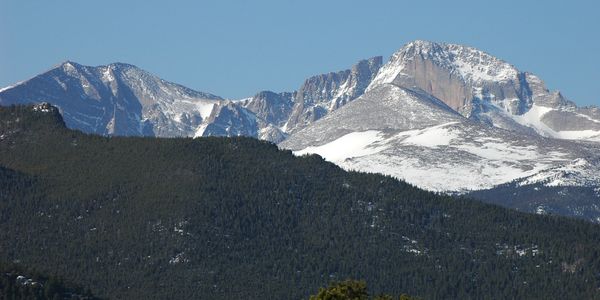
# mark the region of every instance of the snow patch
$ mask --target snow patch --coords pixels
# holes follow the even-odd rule
[[[13,88],[17,85],[18,85],[17,83],[16,85],[12,85],[4,87],[5,88],[0,88],[0,92],[2,92]]]
[[[583,140],[596,141],[600,142],[600,131],[592,130],[566,131],[556,131],[552,129],[544,123],[542,121],[543,116],[549,112],[557,110],[553,108],[541,106],[534,104],[524,115],[510,115],[517,123],[532,128],[542,136],[561,139],[576,140]],[[585,115],[579,114],[578,115],[587,117],[587,119],[596,122],[600,122]]]
[[[535,146],[530,146],[522,147],[511,145],[505,143],[491,142],[487,142],[479,145],[469,144],[458,145],[456,148],[467,151],[484,159],[493,160],[516,160],[514,161],[529,159],[537,159],[540,155]]]
[[[115,77],[113,76],[112,71],[110,66],[106,66],[102,72],[102,80],[107,83],[111,83],[115,81]]]
[[[202,137],[204,132],[208,126],[208,124],[206,123],[204,123],[198,127],[194,135],[194,138]]]
[[[550,128],[545,124],[541,121],[543,116],[547,113],[554,110],[553,108],[541,106],[534,104],[525,114],[521,115],[512,115],[512,118],[518,123],[525,126],[530,127],[534,129],[543,136],[551,137],[555,136],[555,131]]]
[[[47,113],[51,111],[51,107],[49,103],[43,102],[44,103],[36,104],[33,107],[33,111]]]
[[[372,145],[384,139],[382,132],[374,130],[349,133],[333,141],[323,145],[314,147],[310,147],[294,152],[295,155],[313,154],[317,154],[329,161],[334,162],[341,162],[347,159],[369,155],[382,151],[386,147],[376,146]]]
[[[420,130],[414,130],[403,132],[399,136],[407,135],[408,137],[403,140],[403,144],[410,144],[420,146],[428,147],[432,148],[433,147],[445,146],[449,145],[452,140],[458,137],[456,133],[452,132],[449,128],[445,128],[446,126],[457,123],[456,122],[449,123]]]
[[[189,262],[189,259],[186,258],[184,252],[181,252],[177,254],[169,260],[169,264],[174,265],[176,264],[187,263]]]

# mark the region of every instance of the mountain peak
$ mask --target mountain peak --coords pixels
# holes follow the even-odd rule
[[[78,63],[70,60],[66,60],[64,61],[57,66],[63,67],[64,66],[78,66],[82,65]]]
[[[69,74],[75,72],[79,69],[83,67],[83,66],[75,62],[67,60],[63,62],[51,70],[53,70],[60,69]]]
[[[431,48],[435,45],[439,46],[439,45],[443,43],[434,42],[426,40],[415,40],[408,43],[400,49],[404,49],[415,48],[422,49]]]
[[[428,61],[436,66],[447,70],[454,75],[462,77],[465,81],[476,83],[493,81],[497,82],[502,81],[515,80],[520,72],[512,65],[483,51],[472,47],[456,44],[431,42],[422,40],[417,40],[407,44],[391,56],[390,60],[382,69],[371,85],[372,86],[388,82],[392,82],[400,75],[404,74],[411,62]]]
[[[61,69],[68,73],[72,73],[76,70],[92,70],[94,69],[106,71],[107,70],[120,71],[135,70],[148,73],[140,68],[134,65],[126,63],[120,62],[115,62],[103,65],[94,66],[90,66],[84,65],[74,61],[67,60],[50,69],[50,70]]]

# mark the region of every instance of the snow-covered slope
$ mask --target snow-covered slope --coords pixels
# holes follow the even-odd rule
[[[426,94],[419,93],[390,84],[384,84],[376,87],[346,106],[308,127],[291,136],[279,146],[296,151],[297,155],[315,153],[347,169],[388,174],[429,190],[448,192],[463,192],[488,188],[522,178],[538,175],[571,165],[573,161],[587,157],[600,157],[600,152],[579,143],[547,138],[534,134],[527,134],[506,130],[476,122],[456,113],[442,102]],[[600,172],[589,171],[585,175],[593,182],[600,182]]]
[[[291,135],[289,139],[280,144],[281,146],[296,149],[300,149],[317,144],[325,144],[348,133],[372,130],[384,131],[389,130],[407,130],[438,125],[442,123],[455,122],[464,118],[442,102],[426,94],[412,91],[389,84],[385,84],[374,89],[341,108],[302,130]]]

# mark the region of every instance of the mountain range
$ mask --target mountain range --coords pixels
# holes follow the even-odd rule
[[[89,294],[105,299],[305,299],[327,283],[352,278],[369,281],[369,293],[411,294],[426,299],[597,299],[600,295],[600,234],[599,225],[566,217],[533,215],[465,198],[428,192],[388,176],[346,171],[316,155],[298,156],[271,143],[247,137],[153,138],[99,136],[67,128],[57,108],[47,104],[0,106],[0,299],[18,299],[21,294],[28,299],[90,299]]]
[[[415,40],[401,48],[384,64],[381,56],[360,61],[347,70],[314,76],[305,80],[296,91],[280,92],[262,91],[249,98],[233,100],[194,90],[161,79],[134,66],[121,63],[92,67],[66,62],[31,79],[0,90],[0,105],[48,102],[58,107],[68,127],[95,134],[123,136],[188,137],[217,136],[248,136],[272,142],[299,155],[315,153],[347,169],[387,174],[428,190],[454,194],[467,194],[483,200],[535,213],[558,213],[600,222],[600,110],[596,107],[579,107],[559,92],[548,90],[541,79],[485,52],[466,46]]]

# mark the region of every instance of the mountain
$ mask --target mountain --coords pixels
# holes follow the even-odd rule
[[[73,62],[65,62],[57,67],[13,87],[3,89],[0,93],[0,105],[48,102],[57,106],[63,115],[67,126],[91,133],[107,135],[154,136],[193,136],[197,128],[211,112],[214,105],[223,99],[210,94],[194,91],[183,86],[165,81],[132,65],[118,63],[105,66],[93,67],[83,66]]]
[[[439,99],[464,116],[494,126],[511,130],[525,132],[532,129],[544,136],[565,139],[575,139],[600,141],[600,111],[594,107],[579,108],[572,102],[568,100],[559,92],[550,92],[541,79],[532,74],[520,71],[511,65],[482,51],[467,46],[421,41],[415,41],[408,44],[394,54],[369,85],[367,90],[386,83],[391,83],[405,88],[421,90]]]
[[[585,145],[567,141],[552,139],[533,134],[525,134],[485,125],[462,116],[441,101],[424,92],[417,92],[391,84],[385,84],[374,88],[348,105],[293,135],[279,145],[283,148],[294,150],[298,154],[315,153],[345,168],[388,174],[430,190],[445,192],[467,192],[471,190],[487,189],[516,179],[531,176],[541,176],[546,172],[588,159],[596,161],[600,158],[600,144]],[[573,185],[600,185],[600,167],[596,163],[583,165],[580,169],[584,174],[585,182],[564,182]]]
[[[297,156],[270,143],[245,137],[169,138],[110,137],[87,134],[66,128],[59,110],[49,105],[0,107],[0,267],[5,262],[70,282],[77,282],[98,297],[121,299],[301,299],[332,281],[353,278],[366,279],[371,293],[407,293],[428,299],[522,299],[561,298],[594,299],[599,297],[600,225],[561,217],[526,214],[477,201],[428,192],[387,176],[345,171],[315,155]],[[453,123],[460,115],[435,98],[390,85],[385,90],[373,90],[411,105],[411,109],[427,108],[434,112],[425,124],[443,116]],[[344,107],[361,105],[360,97]]]
[[[294,133],[278,145],[299,154],[315,153],[347,169],[387,174],[429,190],[457,194],[467,193],[478,198],[483,194],[470,191],[491,190],[481,199],[535,213],[539,205],[553,206],[558,213],[599,222],[600,210],[596,204],[600,199],[599,193],[587,192],[585,198],[569,202],[574,196],[563,195],[558,202],[540,197],[521,197],[522,202],[508,201],[515,190],[502,185],[517,181],[519,186],[539,185],[594,190],[600,189],[600,144],[595,142],[597,108],[578,108],[558,93],[547,91],[540,80],[530,74],[520,72],[510,65],[481,51],[463,46],[417,41],[407,45],[393,55],[381,69],[362,96],[304,129]]]
[[[586,189],[585,199],[577,200],[577,207],[567,205],[572,196],[565,195],[553,211],[597,221],[600,213],[595,205],[600,199],[594,191],[600,187],[599,175],[600,109],[596,107],[578,107],[557,91],[549,91],[541,79],[485,52],[466,46],[415,40],[401,48],[382,66],[382,56],[361,60],[348,69],[309,77],[296,91],[277,93],[265,90],[242,100],[228,100],[170,83],[133,66],[124,64],[90,67],[68,62],[22,83],[0,90],[0,104],[49,102],[59,107],[67,126],[86,132],[107,135],[175,137],[246,136],[273,142],[298,154],[317,153],[345,168],[387,174],[429,190],[454,194],[484,195],[472,191],[486,191],[485,200],[533,212],[547,200],[524,197],[520,206],[507,199],[512,195],[507,185],[515,188],[537,186]]]
[[[59,108],[68,126],[85,132],[106,135],[128,136],[187,137],[212,136],[248,136],[278,142],[284,140],[290,132],[303,127],[361,95],[381,65],[382,57],[376,57],[366,60],[361,60],[350,69],[311,77],[300,87],[299,92],[276,93],[264,90],[252,97],[238,101],[227,100],[211,94],[196,91],[164,80],[132,65],[118,63],[95,67],[85,66],[68,61],[31,79],[0,90],[0,105],[39,103],[51,103]]]

